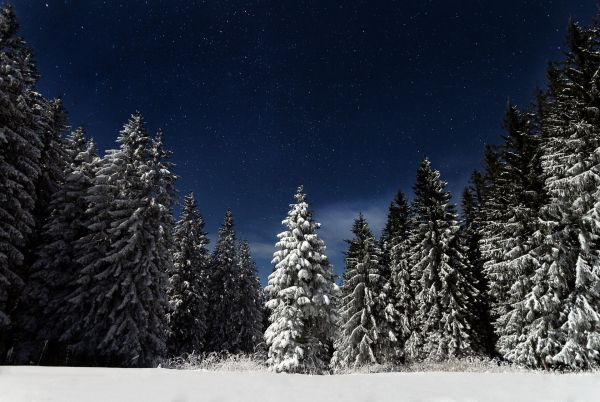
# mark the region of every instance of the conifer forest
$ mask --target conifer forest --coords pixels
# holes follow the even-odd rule
[[[412,178],[390,201],[382,231],[366,215],[357,213],[346,237],[340,266],[334,267],[320,221],[320,204],[312,202],[308,177],[288,186],[274,184],[270,191],[288,197],[287,215],[279,216],[280,230],[272,233],[272,262],[262,282],[252,244],[237,229],[236,220],[245,210],[206,211],[197,192],[181,192],[170,140],[169,125],[155,132],[147,127],[157,118],[132,109],[122,117],[122,128],[112,136],[112,147],[104,150],[93,138],[98,135],[70,118],[63,99],[41,91],[35,51],[22,36],[19,26],[20,15],[8,4],[0,10],[0,365],[143,368],[167,366],[178,359],[245,356],[275,373],[334,374],[365,370],[401,371],[410,365],[459,361],[490,361],[493,365],[554,372],[594,371],[600,368],[600,19],[585,24],[565,16],[566,35],[558,58],[546,64],[545,83],[524,105],[507,101],[504,114],[497,116],[496,142],[480,145],[479,164],[462,192],[451,195],[442,163],[424,153],[412,155]],[[205,226],[207,213],[222,215],[221,226],[212,234]]]

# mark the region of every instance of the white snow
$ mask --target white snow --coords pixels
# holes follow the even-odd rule
[[[600,397],[600,374],[581,374],[509,373],[465,373],[449,372],[362,374],[325,376],[290,375],[261,372],[213,372],[185,370],[51,367],[0,367],[0,402],[31,402],[46,401],[73,402],[131,402],[135,401],[154,402],[228,401],[261,402],[319,402],[371,402],[434,401],[439,402],[462,401],[526,401],[561,402],[598,401]]]

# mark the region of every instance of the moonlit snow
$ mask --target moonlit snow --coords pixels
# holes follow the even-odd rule
[[[133,401],[158,402],[227,401],[264,402],[348,402],[457,401],[565,402],[598,401],[600,393],[600,374],[556,374],[525,372],[509,373],[468,373],[450,372],[359,374],[327,376],[315,376],[253,372],[214,372],[187,370],[51,367],[0,367],[0,402],[82,402],[129,402]]]

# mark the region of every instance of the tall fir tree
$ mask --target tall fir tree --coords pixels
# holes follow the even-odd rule
[[[471,178],[471,185],[463,190],[462,201],[462,208],[463,220],[460,233],[467,259],[471,268],[469,280],[477,290],[478,296],[472,302],[473,321],[471,325],[478,336],[474,341],[478,344],[477,349],[490,356],[495,356],[496,339],[492,323],[488,281],[484,269],[484,262],[480,248],[481,238],[481,217],[483,198],[483,176],[475,170]]]
[[[511,289],[515,283],[530,275],[531,265],[528,252],[532,246],[527,242],[536,228],[540,207],[544,201],[544,185],[540,161],[539,138],[533,131],[533,122],[531,114],[520,112],[515,106],[508,104],[504,125],[506,133],[498,154],[499,172],[494,180],[485,206],[487,210],[486,235],[482,237],[482,241],[490,244],[491,250],[488,254],[489,258],[484,264],[487,275],[490,280],[490,289],[497,325],[497,331],[503,343],[503,335],[508,335],[506,322],[515,296]]]
[[[382,362],[398,362],[403,356],[402,349],[404,341],[409,337],[410,327],[408,318],[411,301],[413,297],[409,286],[405,287],[404,278],[410,280],[410,267],[408,263],[406,254],[410,224],[410,208],[407,200],[402,192],[398,191],[394,199],[389,206],[387,219],[379,242],[380,252],[379,262],[382,286],[378,300],[381,306],[377,311],[378,315],[385,318],[386,325],[381,324],[380,345],[377,349],[378,360]]]
[[[270,311],[270,324],[265,333],[265,338],[268,349],[268,365],[277,372],[322,372],[329,365],[328,346],[334,337],[336,318],[334,300],[337,289],[332,268],[326,256],[324,243],[316,234],[321,224],[314,222],[302,185],[295,195],[296,203],[291,205],[286,219],[282,223],[287,229],[278,235],[277,249],[273,257],[274,271],[270,276],[266,290],[268,299],[267,306]]]
[[[36,199],[35,184],[40,173],[40,152],[42,144],[39,132],[41,127],[40,112],[40,96],[33,90],[37,80],[37,75],[31,53],[21,38],[17,36],[18,26],[11,6],[5,6],[0,9],[0,69],[5,79],[0,80],[0,355],[4,356],[4,352],[7,346],[7,333],[10,323],[9,312],[14,306],[17,297],[23,285],[22,274],[25,250],[30,236],[35,226],[34,211]]]
[[[237,332],[240,318],[237,314],[236,298],[239,292],[240,283],[235,231],[232,212],[228,210],[225,214],[224,221],[219,231],[216,245],[212,257],[209,278],[209,300],[210,308],[207,343],[208,351],[225,352],[237,352],[239,348],[239,336]]]
[[[417,345],[411,346],[412,354],[411,358],[423,358],[431,360],[440,360],[456,357],[463,357],[477,353],[475,339],[476,335],[472,327],[472,300],[478,297],[476,289],[468,280],[469,265],[459,241],[457,217],[454,208],[450,203],[450,194],[444,190],[446,183],[440,180],[440,174],[432,168],[428,159],[424,159],[420,164],[414,189],[415,197],[412,205],[415,215],[415,225],[412,237],[411,259],[414,264],[414,273],[418,287],[416,302],[418,309],[416,320],[418,324],[415,333],[411,336],[416,339]]]
[[[69,284],[78,273],[80,268],[74,248],[74,243],[88,232],[85,226],[85,213],[88,205],[85,196],[94,179],[93,165],[98,159],[93,142],[86,140],[83,129],[77,129],[66,140],[65,156],[66,166],[62,174],[64,184],[51,196],[48,207],[51,212],[41,232],[41,241],[34,254],[35,258],[27,284],[21,296],[19,327],[33,340],[39,345],[44,345],[45,352],[42,356],[40,349],[35,347],[30,350],[45,360],[38,361],[62,364],[64,355],[56,343],[62,333],[66,319],[60,311],[69,293]],[[24,355],[19,360],[23,362],[31,362],[31,357],[27,356],[27,350],[23,350]]]
[[[392,273],[393,277],[392,287],[395,306],[395,331],[397,338],[397,345],[395,349],[395,358],[397,362],[402,362],[406,361],[406,357],[415,353],[415,350],[410,351],[411,345],[407,343],[415,329],[416,303],[415,305],[416,291],[416,284],[413,272],[413,265],[411,259],[411,235],[413,227],[413,216],[407,200],[403,197],[396,200],[397,205],[401,206],[398,222],[399,222],[396,239],[391,250]]]
[[[549,200],[542,212],[541,229],[532,236],[538,246],[530,254],[535,270],[521,299],[515,304],[521,311],[518,317],[522,322],[522,333],[506,356],[509,360],[536,367],[566,366],[572,368],[587,368],[597,366],[600,360],[600,260],[598,206],[600,179],[599,171],[600,161],[600,130],[598,89],[600,82],[597,72],[600,67],[598,28],[585,29],[572,21],[569,26],[568,49],[564,63],[551,67],[546,119],[543,127],[542,160]]]
[[[354,238],[347,241],[349,245],[346,255],[346,266],[343,283],[340,290],[339,328],[339,336],[335,343],[336,349],[333,360],[333,366],[344,368],[355,368],[360,366],[381,363],[376,356],[378,340],[381,332],[379,328],[380,322],[376,312],[377,306],[377,292],[383,279],[380,274],[379,261],[375,246],[375,239],[369,228],[366,220],[361,214],[354,222],[352,230]]]
[[[170,273],[168,294],[171,307],[168,317],[170,332],[168,340],[168,347],[170,355],[177,356],[187,353],[204,351],[207,325],[207,315],[208,305],[207,290],[208,270],[210,266],[210,258],[207,246],[209,242],[207,235],[204,229],[204,220],[197,208],[196,202],[192,193],[185,195],[181,216],[175,227],[173,239],[173,269]]]
[[[263,327],[263,310],[264,300],[262,292],[262,288],[258,277],[256,265],[252,259],[249,245],[244,240],[239,246],[238,254],[239,274],[240,285],[239,286],[239,292],[236,298],[237,310],[237,314],[239,317],[239,327],[237,331],[239,337],[238,346],[239,351],[245,353],[250,353],[255,352],[256,346],[262,341]]]
[[[169,251],[172,227],[171,209],[173,176],[159,137],[151,143],[142,117],[138,112],[125,124],[118,137],[119,150],[109,150],[96,174],[93,185],[88,192],[88,200],[95,203],[88,211],[86,225],[91,232],[77,241],[76,250],[81,254],[78,260],[83,266],[75,283],[75,289],[69,296],[70,314],[79,317],[79,321],[66,330],[61,339],[69,344],[71,350],[85,362],[92,361],[110,365],[147,366],[164,354],[167,331],[165,317],[167,310],[166,286],[172,261]]]
[[[389,205],[387,219],[379,242],[379,246],[382,252],[381,264],[387,268],[390,272],[393,271],[392,264],[392,250],[398,245],[404,241],[408,234],[410,212],[410,208],[407,200],[404,194],[399,190],[393,200]]]
[[[44,102],[44,111],[41,120],[43,123],[41,134],[42,145],[40,157],[40,165],[41,171],[36,182],[36,200],[35,215],[37,228],[41,228],[49,215],[49,206],[51,197],[59,188],[63,184],[66,165],[71,162],[67,160],[67,145],[64,137],[67,130],[67,119],[66,112],[60,99],[55,99],[50,101]]]

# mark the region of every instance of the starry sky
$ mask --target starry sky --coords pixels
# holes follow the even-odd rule
[[[378,235],[383,225],[389,202],[398,188],[410,194],[418,162],[427,154],[457,197],[473,169],[480,168],[483,145],[500,141],[502,116],[508,100],[526,108],[536,88],[544,86],[547,61],[560,59],[569,17],[588,24],[597,11],[597,1],[555,0],[463,0],[332,1],[322,0],[150,0],[146,1],[52,0],[12,0],[23,36],[34,51],[41,78],[37,88],[47,97],[62,97],[73,127],[83,126],[102,150],[115,147],[114,138],[131,113],[141,110],[152,132],[161,127],[173,156],[180,195],[194,191],[213,243],[226,208],[232,208],[239,236],[249,240],[263,283],[271,269],[270,261],[276,238],[297,185],[304,184],[336,272],[342,272],[344,239],[349,237],[352,219],[362,211]]]

